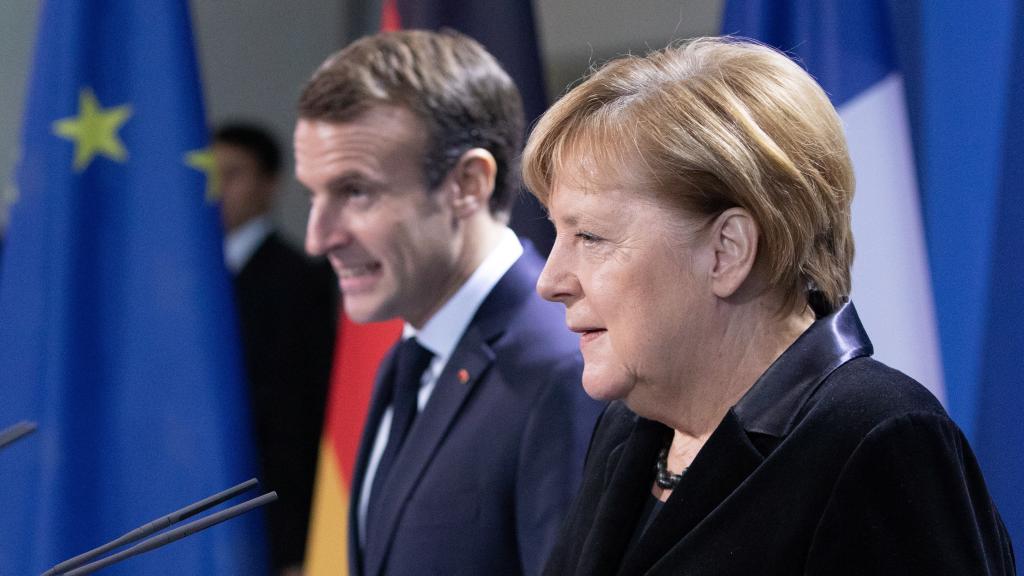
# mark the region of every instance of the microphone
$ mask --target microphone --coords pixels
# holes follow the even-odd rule
[[[189,523],[144,541],[120,552],[79,568],[63,573],[63,576],[81,576],[109,566],[127,558],[144,553],[163,546],[214,525],[228,520],[258,507],[277,500],[277,493],[273,491]]]
[[[254,477],[244,482],[175,511],[167,515],[147,523],[131,531],[112,541],[58,564],[43,574],[43,576],[52,576],[61,574],[90,562],[93,559],[114,549],[147,537],[152,534],[206,510],[256,486],[258,482]]]
[[[8,445],[37,430],[37,424],[29,421],[22,421],[0,431],[0,449],[4,448]]]

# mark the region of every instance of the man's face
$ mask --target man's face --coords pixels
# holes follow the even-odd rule
[[[294,141],[297,179],[309,190],[311,202],[305,249],[312,255],[326,255],[338,277],[346,313],[355,322],[370,322],[399,317],[416,326],[422,326],[458,288],[458,256],[462,247],[447,181],[434,191],[427,190],[422,167],[426,137],[425,127],[413,114],[402,108],[380,105],[345,123],[300,119],[296,127]]]
[[[217,171],[221,197],[221,215],[225,230],[231,232],[251,219],[266,213],[270,208],[271,201],[276,183],[276,179],[262,171],[256,158],[247,149],[221,142],[213,144],[213,153]]]

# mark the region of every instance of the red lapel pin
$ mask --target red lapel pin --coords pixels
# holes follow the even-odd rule
[[[458,370],[457,375],[458,379],[461,384],[465,384],[469,382],[470,376],[469,372],[464,368]]]

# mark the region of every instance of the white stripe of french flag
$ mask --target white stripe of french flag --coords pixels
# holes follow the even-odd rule
[[[857,181],[852,213],[856,253],[853,269],[853,300],[875,346],[875,358],[906,373],[927,387],[945,404],[942,364],[917,182],[902,77],[894,71],[841,106],[838,111],[843,120]]]

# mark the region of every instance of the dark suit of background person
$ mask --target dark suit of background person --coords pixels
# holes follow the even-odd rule
[[[294,139],[297,178],[310,192],[311,205],[306,244],[308,253],[326,254],[338,275],[346,314],[356,323],[402,317],[407,338],[381,364],[357,455],[348,523],[350,575],[514,575],[539,573],[578,485],[585,448],[601,405],[587,398],[579,385],[582,366],[577,338],[563,328],[558,307],[540,300],[534,286],[543,262],[529,244],[524,247],[505,223],[518,184],[514,167],[522,137],[523,112],[515,85],[481,45],[461,34],[405,31],[363,38],[326,60],[303,89]],[[430,351],[429,366],[406,379],[395,375],[413,341]],[[392,423],[396,414],[410,413],[408,433]]]
[[[269,544],[275,572],[286,574],[300,569],[303,559],[316,464],[331,363],[336,316],[335,307],[336,283],[327,262],[313,262],[275,233],[268,215],[280,165],[280,154],[270,135],[261,128],[246,124],[227,124],[214,133],[214,153],[219,172],[222,197],[222,213],[226,231],[226,258],[232,271],[257,445],[261,464],[261,481],[266,489],[278,491],[280,500],[268,508]]]
[[[872,346],[850,303],[816,322],[771,367],[729,413],[690,466],[679,485],[637,543],[630,540],[655,478],[651,463],[671,433],[665,425],[635,415],[621,403],[613,403],[597,427],[587,459],[583,486],[545,573],[551,576],[793,574],[826,575],[910,574],[917,575],[1015,574],[1014,559],[1007,532],[994,509],[974,456],[963,435],[928,390],[906,376],[871,359]]]

